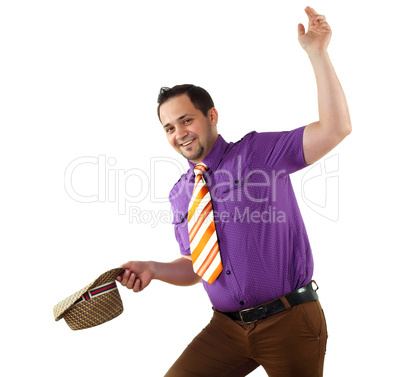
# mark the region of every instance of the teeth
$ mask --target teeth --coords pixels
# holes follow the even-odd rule
[[[191,143],[193,140],[191,140],[187,142],[182,144],[184,146],[185,146]]]

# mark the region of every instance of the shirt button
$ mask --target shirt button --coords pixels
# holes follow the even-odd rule
[[[227,275],[230,275],[231,273],[230,269],[229,271],[228,269],[226,272]]]
[[[235,180],[235,184],[238,184],[239,182],[239,180]]]
[[[244,301],[240,301],[240,303],[239,301],[240,305],[244,305]]]

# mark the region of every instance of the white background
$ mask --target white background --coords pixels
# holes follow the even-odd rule
[[[37,375],[80,376],[91,375],[162,376],[189,342],[210,321],[211,305],[201,286],[179,288],[155,281],[140,294],[119,288],[126,309],[121,316],[99,327],[72,332],[64,321],[54,322],[52,306],[94,280],[98,275],[131,259],[169,261],[179,257],[172,226],[166,222],[157,223],[130,221],[129,214],[119,214],[117,201],[83,203],[72,199],[65,190],[65,170],[76,158],[104,156],[116,165],[107,167],[109,175],[142,170],[150,179],[148,185],[133,176],[126,180],[126,189],[133,196],[146,193],[141,203],[126,203],[146,211],[170,211],[168,202],[152,202],[148,189],[155,188],[158,197],[166,196],[188,164],[168,145],[156,115],[156,99],[160,87],[191,82],[206,88],[213,97],[220,116],[218,128],[226,141],[236,141],[249,131],[290,130],[318,120],[316,85],[310,62],[297,40],[297,23],[308,24],[304,9],[308,4],[326,16],[333,32],[329,54],[347,97],[353,125],[353,133],[318,164],[323,173],[303,187],[309,167],[295,174],[292,178],[315,257],[315,277],[328,324],[329,337],[325,365],[325,376],[400,376],[398,342],[401,336],[400,315],[400,246],[401,224],[400,176],[401,96],[400,14],[394,2],[313,1],[309,4],[294,0],[284,2],[254,1],[77,1],[26,1],[0,2],[1,180],[0,188],[2,309],[0,313],[2,351],[0,367],[9,376]],[[88,164],[76,168],[72,182],[76,191],[86,196],[98,194],[97,166]],[[160,163],[151,178],[151,158],[171,158],[170,163]],[[332,180],[326,180],[324,161],[328,157]],[[101,186],[113,194],[113,180]],[[250,375],[265,376],[261,367]]]

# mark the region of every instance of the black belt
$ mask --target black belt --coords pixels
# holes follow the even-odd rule
[[[237,312],[222,312],[232,319],[237,321],[241,321],[246,324],[251,323],[286,310],[285,304],[279,299],[268,304],[257,307],[247,309]],[[318,295],[316,292],[318,285],[316,290],[313,289],[313,282],[317,285],[314,280],[307,285],[300,288],[284,296],[292,307],[306,302],[318,300]]]

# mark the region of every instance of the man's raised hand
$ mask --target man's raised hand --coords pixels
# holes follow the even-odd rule
[[[324,15],[319,15],[314,9],[310,7],[306,7],[305,10],[309,21],[307,34],[303,25],[304,24],[298,23],[298,38],[299,42],[302,47],[308,54],[316,50],[326,50],[329,44],[332,33],[330,26],[328,24]]]

